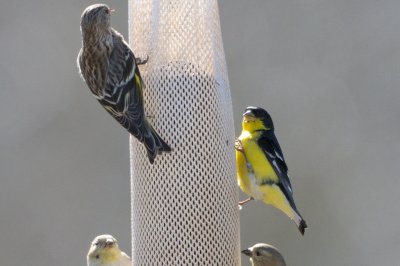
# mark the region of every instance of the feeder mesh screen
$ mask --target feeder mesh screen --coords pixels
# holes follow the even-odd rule
[[[219,20],[218,5],[216,0],[129,0],[129,26],[131,46],[136,56],[143,58],[149,56],[148,63],[139,67],[145,84],[144,94],[146,113],[150,122],[162,138],[173,148],[173,152],[157,156],[153,165],[149,163],[143,145],[131,138],[132,241],[132,257],[134,265],[208,265],[240,265],[238,192],[236,181],[234,151],[234,132],[231,99]]]

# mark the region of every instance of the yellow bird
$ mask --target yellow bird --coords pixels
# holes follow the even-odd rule
[[[242,130],[241,134],[235,144],[237,169],[237,176],[238,184],[242,191],[247,194],[250,198],[238,204],[241,206],[253,199],[260,200],[275,207],[283,212],[295,222],[302,236],[307,225],[297,209],[293,198],[293,194],[288,174],[288,168],[285,162],[283,154],[277,139],[274,133],[274,126],[270,115],[264,109],[257,107],[247,107],[243,115]]]
[[[113,236],[109,235],[100,235],[95,238],[92,243],[87,256],[87,266],[132,266],[132,262],[128,255],[121,251],[118,245],[117,241]]]

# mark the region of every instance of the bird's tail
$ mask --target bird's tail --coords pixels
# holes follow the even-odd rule
[[[146,148],[147,152],[147,155],[151,164],[153,164],[157,154],[161,154],[163,152],[171,152],[172,150],[170,146],[161,138],[151,125],[148,124],[148,135],[147,133],[144,139],[144,144]]]
[[[264,186],[265,188],[269,188],[269,190],[264,190],[265,194],[270,196],[264,198],[264,203],[270,204],[284,212],[287,216],[295,222],[301,234],[304,235],[305,229],[307,225],[305,221],[302,217],[297,209],[295,204],[291,193],[283,193],[287,190],[282,190],[282,186],[278,188],[277,186],[267,187],[269,186]]]
[[[308,227],[305,220],[302,217],[297,210],[296,208],[294,211],[293,209],[293,217],[291,217],[297,225],[298,229],[303,236],[305,232],[305,230]]]
[[[281,183],[280,188],[282,189],[282,193],[283,193],[290,206],[290,208],[281,208],[296,224],[301,234],[304,235],[306,227],[307,228],[308,227],[305,220],[302,217],[296,206],[291,192],[286,192],[286,191]]]

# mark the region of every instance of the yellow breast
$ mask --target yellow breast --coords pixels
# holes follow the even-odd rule
[[[89,254],[89,258],[93,261],[97,261],[102,265],[111,265],[116,263],[120,260],[121,256],[121,251],[116,247],[112,247],[103,249],[99,250],[96,250],[90,253]]]
[[[237,173],[238,184],[244,193],[259,199],[264,193],[259,190],[258,186],[261,182],[270,181],[278,182],[278,177],[275,172],[268,160],[263,150],[259,146],[257,142],[260,133],[251,133],[247,131],[243,131],[239,138],[242,144],[245,154],[239,151],[236,151]]]

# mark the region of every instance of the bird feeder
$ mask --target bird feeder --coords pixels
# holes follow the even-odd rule
[[[238,193],[236,181],[234,150],[234,130],[231,97],[221,33],[217,0],[129,0],[129,38],[131,47],[137,57],[149,58],[148,63],[139,67],[145,86],[144,90],[145,110],[149,121],[164,140],[172,147],[173,151],[157,157],[153,165],[149,163],[144,147],[132,137],[130,141],[131,169],[132,237],[132,259],[135,266],[144,265],[225,265],[240,266]]]

